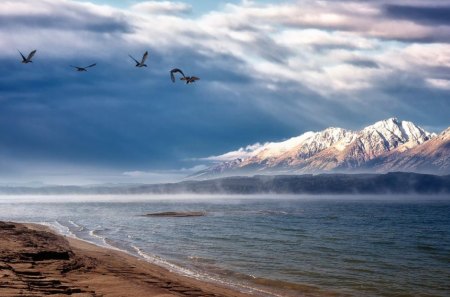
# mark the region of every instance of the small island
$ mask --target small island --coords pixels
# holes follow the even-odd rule
[[[169,212],[150,213],[144,215],[142,216],[149,217],[197,217],[204,216],[207,214],[204,212],[183,212],[167,211]]]

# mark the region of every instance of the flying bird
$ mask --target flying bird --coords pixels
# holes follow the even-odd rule
[[[29,53],[28,57],[26,57],[18,50],[22,58],[22,63],[26,64],[28,63],[32,63],[32,59],[36,52],[36,50],[33,50],[33,51]]]
[[[191,84],[195,82],[196,80],[200,80],[200,78],[193,76],[188,76],[180,78],[180,80],[186,81],[186,84]]]
[[[88,66],[84,67],[80,67],[71,65],[69,65],[77,70],[75,71],[83,72],[87,71],[87,67],[88,68],[96,66],[96,63],[95,63],[93,64],[92,64]]]
[[[175,82],[175,73],[179,73],[183,76],[179,79],[187,82],[186,83],[186,84],[190,84],[195,82],[195,81],[200,79],[200,78],[193,76],[185,76],[181,69],[177,69],[179,68],[175,68],[170,71],[170,74],[172,82]]]
[[[145,62],[148,56],[148,51],[146,51],[143,56],[141,62],[140,62],[130,55],[128,56],[131,58],[136,62],[136,67],[147,67],[147,64],[146,66]]]
[[[183,77],[184,79],[185,77],[185,76],[183,72],[181,72],[183,71],[177,68],[175,68],[171,70],[170,73],[171,79],[174,84],[175,82],[175,73],[180,73]]]

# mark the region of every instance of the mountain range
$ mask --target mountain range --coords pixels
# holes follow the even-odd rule
[[[189,177],[197,179],[225,176],[261,174],[272,174],[337,173],[356,173],[360,172],[373,173],[383,173],[393,171],[403,171],[438,174],[450,174],[450,127],[439,134],[431,133],[411,122],[390,118],[366,127],[359,131],[355,131],[332,127],[319,132],[307,132],[299,136],[288,139],[284,141],[250,145],[246,147],[217,156],[204,158],[215,163],[211,166]]]

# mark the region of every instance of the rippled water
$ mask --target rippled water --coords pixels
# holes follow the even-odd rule
[[[5,196],[0,198],[0,220],[8,220],[47,223],[67,235],[74,236],[101,245],[125,250],[138,256],[185,274],[218,282],[238,284],[240,289],[257,291],[263,295],[302,296],[326,295],[355,296],[450,296],[450,201],[427,197],[362,197],[355,196],[321,197],[284,197],[280,196],[264,197],[202,197],[198,200],[191,197],[159,197],[131,196],[109,197],[102,196],[54,197],[17,197]],[[164,211],[203,211],[208,214],[203,217],[174,218],[166,217],[145,217],[141,214]]]

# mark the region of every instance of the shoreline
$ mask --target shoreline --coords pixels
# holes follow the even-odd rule
[[[231,280],[222,280],[206,274],[190,270],[178,264],[173,263],[168,260],[147,253],[132,244],[133,251],[120,248],[109,243],[102,237],[97,235],[90,231],[89,234],[99,239],[101,239],[102,243],[96,243],[93,241],[79,237],[71,231],[65,226],[56,221],[57,224],[46,223],[42,222],[17,222],[33,228],[33,227],[40,230],[47,230],[65,238],[83,242],[106,250],[111,250],[128,255],[138,260],[160,268],[164,269],[170,273],[183,277],[227,289],[251,296],[266,297],[281,297],[284,296],[269,290],[252,286],[250,284],[238,283],[234,282]],[[72,221],[68,221],[72,224],[78,227],[81,227]],[[286,295],[287,297],[292,295]]]
[[[65,226],[56,221],[56,224],[41,222],[18,222],[39,229],[47,230],[65,238],[83,242],[103,249],[116,251],[132,257],[136,259],[165,270],[169,273],[190,280],[211,285],[220,288],[228,290],[232,293],[239,293],[243,296],[266,297],[288,297],[307,296],[311,297],[338,296],[333,292],[323,290],[315,286],[304,284],[298,284],[264,278],[253,278],[254,283],[231,278],[226,279],[222,279],[218,276],[214,276],[198,271],[194,271],[179,264],[170,262],[171,261],[146,253],[137,247],[132,245],[134,252],[113,245],[109,243],[101,236],[89,234],[103,240],[101,244],[79,237],[71,231]],[[235,296],[241,297],[241,295],[219,295],[228,297]],[[79,227],[76,223],[70,221],[68,222]],[[249,278],[252,276],[246,275],[240,277]]]
[[[240,297],[260,296],[259,294],[247,293],[176,273],[121,250],[99,246],[80,239],[62,235],[44,225],[29,223],[0,222],[0,296],[40,296],[52,293],[54,296],[69,295],[82,297],[93,296],[159,296],[164,297],[175,296]]]
[[[95,199],[88,203],[74,203],[61,196],[60,203],[21,203],[1,204],[5,210],[0,220],[44,224],[67,236],[74,236],[101,246],[108,244],[141,258],[132,247],[137,247],[146,255],[149,262],[197,279],[224,285],[242,292],[261,295],[266,292],[285,297],[314,296],[409,295],[429,294],[434,295],[445,295],[445,275],[449,273],[449,268],[445,261],[445,244],[449,239],[446,232],[450,223],[448,215],[450,204],[425,200],[418,202],[400,202],[396,200],[391,203],[372,201],[297,201],[291,202],[284,199],[274,202],[221,201],[216,203],[191,201],[182,204],[163,201],[152,203],[128,203],[126,196],[120,203],[98,203]],[[173,210],[181,211],[206,210],[210,215],[203,219],[144,219],[138,214]],[[4,238],[0,232],[0,253]],[[412,282],[413,278],[420,278],[422,283]],[[426,231],[426,237],[416,237]],[[165,266],[166,261],[176,266]],[[245,288],[256,288],[250,292]],[[417,213],[422,219],[417,221]],[[0,271],[0,281],[4,280]]]

